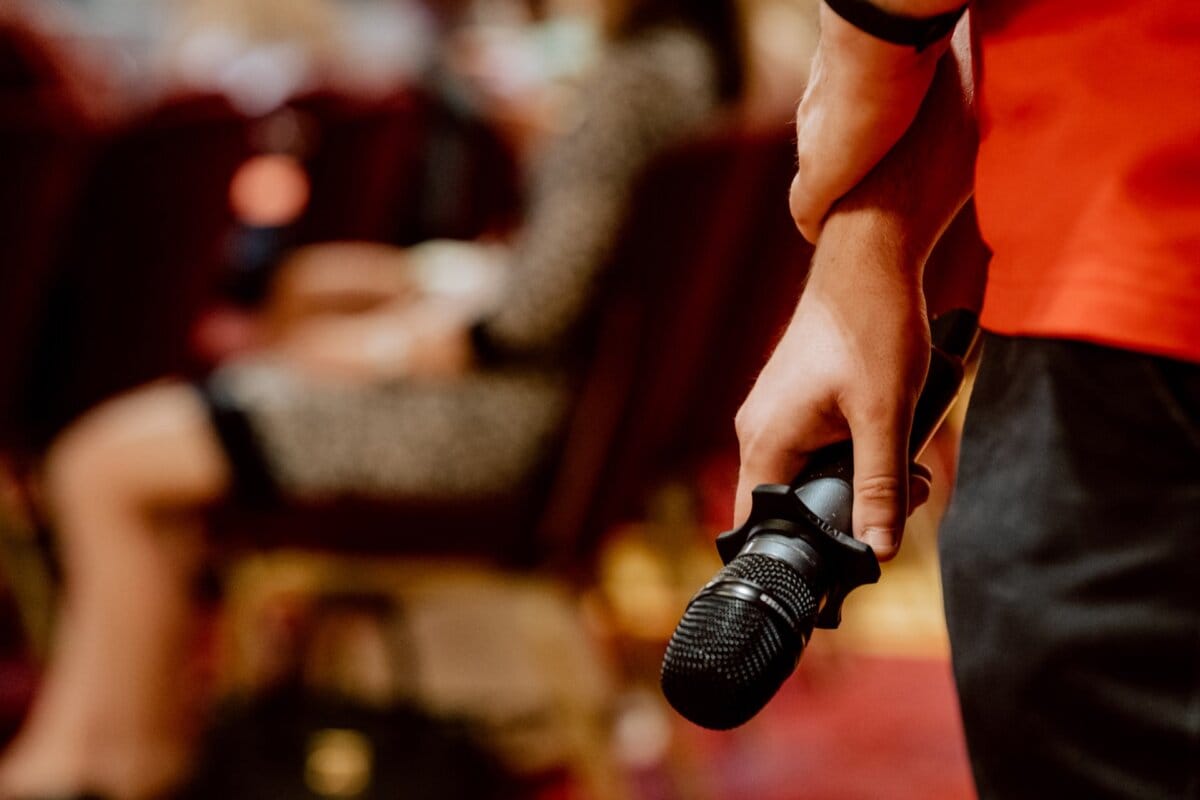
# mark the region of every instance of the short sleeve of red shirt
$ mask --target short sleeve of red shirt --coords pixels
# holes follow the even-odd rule
[[[983,316],[985,327],[1002,334],[1074,338],[1200,362],[1200,0],[979,0],[973,12],[980,83],[981,145],[975,196],[983,234],[994,252]]]

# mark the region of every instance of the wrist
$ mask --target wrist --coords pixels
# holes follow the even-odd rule
[[[827,221],[814,256],[809,281],[809,287],[855,290],[856,285],[862,288],[882,287],[891,293],[907,297],[921,294],[926,248],[913,232],[908,219],[901,213],[879,206],[839,204]]]
[[[860,183],[909,128],[926,95],[934,75],[940,48],[916,54],[912,48],[889,44],[869,37],[830,12],[836,22],[823,31],[810,84],[797,113],[797,178],[791,193],[791,210],[799,228],[810,241],[815,241],[835,200]]]

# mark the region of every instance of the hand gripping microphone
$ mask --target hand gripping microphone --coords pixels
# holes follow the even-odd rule
[[[692,599],[665,652],[660,681],[666,698],[682,716],[708,729],[723,730],[742,725],[762,709],[794,670],[814,628],[837,628],[843,601],[852,588],[879,580],[881,570],[871,548],[852,537],[853,464],[850,441],[819,450],[790,485],[764,485],[754,489],[752,514],[744,525],[717,538],[717,549],[726,566]],[[977,317],[971,311],[957,310],[942,315],[931,324],[933,345],[929,374],[915,410],[910,449],[914,459],[924,450],[960,392],[966,360],[978,337]]]

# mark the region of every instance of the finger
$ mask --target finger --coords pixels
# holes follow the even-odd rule
[[[931,469],[924,464],[914,461],[909,466],[909,473],[911,477],[919,479],[930,485],[933,483],[933,474]]]
[[[881,562],[893,558],[899,547],[907,509],[907,494],[909,482],[907,444],[908,432],[902,416],[874,415],[859,419],[850,419],[854,458],[854,491],[853,524],[855,538],[871,546]]]
[[[913,464],[910,468],[908,491],[908,515],[912,515],[917,509],[928,501],[931,493],[931,486],[928,476],[923,473],[914,471],[921,465]],[[890,550],[891,555],[876,555],[881,560],[888,560],[898,552],[902,544],[905,529],[902,527],[898,529],[896,537]]]
[[[910,516],[930,499],[932,487],[930,475],[917,471],[921,465],[914,464],[910,467],[908,512]]]
[[[740,526],[746,521],[752,508],[753,490],[763,484],[789,484],[803,468],[806,460],[803,455],[794,451],[781,450],[762,453],[756,452],[751,455],[743,454],[738,480],[734,513],[734,527]]]

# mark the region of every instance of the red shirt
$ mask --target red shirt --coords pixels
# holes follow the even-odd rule
[[[974,8],[981,120],[981,142],[975,197],[981,228],[994,253],[983,312],[983,325],[1002,334],[1074,338],[1200,362],[1200,0],[980,0]]]

